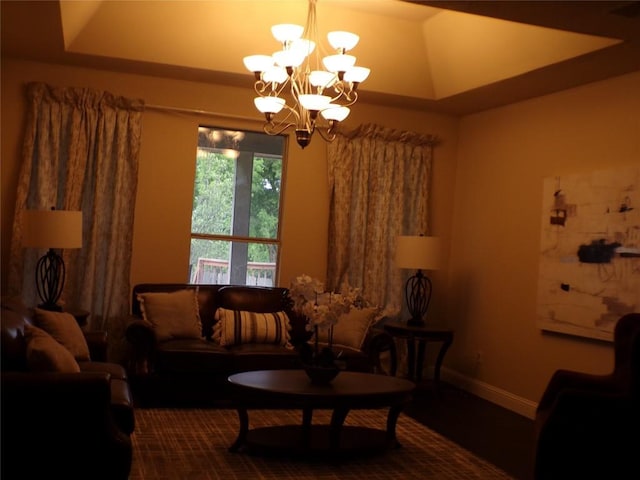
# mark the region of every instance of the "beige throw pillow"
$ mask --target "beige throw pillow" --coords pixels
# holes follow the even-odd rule
[[[223,346],[227,346],[252,343],[257,344],[275,344],[285,346],[290,346],[290,321],[286,313],[282,311],[267,313],[259,313],[246,311],[230,310],[218,307],[215,314],[215,321],[213,335],[213,340]]]
[[[346,347],[358,350],[362,348],[365,339],[369,329],[375,321],[379,308],[373,307],[359,309],[353,308],[347,313],[341,316],[333,328],[333,338],[332,347]],[[321,330],[318,335],[319,342],[324,343],[328,343],[328,330]]]
[[[27,362],[28,369],[32,371],[45,372],[76,373],[81,371],[71,352],[45,331],[32,325],[26,324],[24,330],[25,334]]]
[[[89,348],[84,335],[74,316],[69,313],[44,310],[36,308],[34,317],[36,326],[45,331],[66,348],[73,356],[78,361],[85,361],[90,360]]]
[[[143,317],[147,321],[152,325],[159,341],[164,341],[176,338],[202,338],[202,326],[199,313],[198,296],[198,288],[181,290],[173,292],[162,292],[142,293],[137,295]]]

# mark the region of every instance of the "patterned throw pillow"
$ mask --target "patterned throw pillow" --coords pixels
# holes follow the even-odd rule
[[[358,350],[362,348],[365,339],[370,328],[377,319],[378,308],[374,307],[366,308],[353,308],[347,313],[341,316],[333,328],[333,338],[332,347],[346,347]],[[328,343],[328,330],[321,330],[318,335],[319,342],[324,343]]]
[[[80,372],[79,366],[71,352],[45,331],[32,325],[26,324],[24,329],[26,344],[27,365],[30,371],[45,372],[74,373]]]
[[[36,326],[45,331],[66,348],[73,356],[78,361],[85,361],[90,360],[89,348],[84,335],[74,316],[69,313],[44,310],[36,308],[34,318]]]
[[[286,313],[282,311],[267,313],[259,313],[246,311],[230,310],[218,307],[215,314],[215,321],[213,339],[223,346],[228,346],[251,343],[258,344],[275,344],[285,346],[290,346],[290,321]]]
[[[202,326],[199,312],[198,297],[198,288],[181,290],[173,292],[160,292],[142,293],[137,295],[143,317],[147,321],[152,325],[159,341],[164,341],[176,338],[202,338]]]

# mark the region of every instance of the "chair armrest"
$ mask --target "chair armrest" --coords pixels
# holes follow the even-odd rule
[[[397,371],[397,361],[396,346],[393,337],[383,330],[373,327],[369,331],[365,339],[362,350],[369,358],[370,362],[373,367],[374,371],[380,373],[384,372],[391,376],[395,376]],[[387,373],[382,365],[381,356],[385,352],[389,352],[390,367]]]
[[[125,337],[129,344],[129,357],[127,362],[129,371],[136,374],[149,374],[153,369],[153,359],[157,346],[157,337],[151,323],[137,316],[129,316],[125,321]]]
[[[549,382],[542,396],[537,408],[537,413],[549,409],[556,400],[558,395],[565,389],[575,389],[597,393],[614,393],[619,391],[619,387],[612,375],[598,375],[561,369],[556,371]]]
[[[89,348],[90,356],[91,360],[105,362],[107,361],[108,340],[108,335],[106,331],[86,331],[83,332]]]

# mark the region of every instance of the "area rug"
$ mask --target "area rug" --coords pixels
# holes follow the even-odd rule
[[[441,480],[492,479],[511,479],[506,473],[402,413],[398,420],[396,430],[397,437],[402,446],[379,455],[356,458],[337,463],[321,459],[304,459],[265,457],[243,453],[229,453],[228,448],[237,437],[239,422],[235,410],[219,409],[136,409],[136,428],[133,436],[133,459],[130,480],[195,480],[232,479],[251,480],[256,479],[305,480],[309,479],[338,480],[435,479]],[[300,410],[250,410],[249,415],[250,427],[291,424],[299,424],[301,420]],[[349,413],[344,425],[356,425],[384,429],[386,424],[386,410],[354,410]],[[313,423],[329,423],[330,411],[314,411]]]

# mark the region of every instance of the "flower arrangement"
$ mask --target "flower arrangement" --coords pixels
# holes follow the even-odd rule
[[[293,302],[293,311],[307,318],[306,329],[314,333],[313,340],[313,347],[307,343],[301,346],[301,355],[305,363],[323,366],[335,364],[336,357],[332,350],[333,328],[341,316],[349,312],[352,307],[361,307],[363,302],[359,289],[343,285],[338,293],[325,291],[325,285],[320,281],[307,275],[302,275],[295,278],[289,289],[291,298]],[[327,346],[320,350],[319,339],[321,331],[327,331]]]

